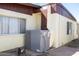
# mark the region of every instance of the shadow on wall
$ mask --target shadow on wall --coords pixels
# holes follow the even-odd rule
[[[41,23],[41,30],[48,30],[47,27],[47,16],[45,16],[42,12]],[[45,12],[46,12],[46,11],[45,10]]]

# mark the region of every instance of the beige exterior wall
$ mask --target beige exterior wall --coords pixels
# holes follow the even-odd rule
[[[77,23],[74,21],[73,21],[70,19],[66,17],[59,15],[61,14],[55,13],[51,14],[51,10],[49,5],[48,8],[48,15],[47,19],[48,17],[47,22],[47,26],[50,31],[51,34],[50,39],[50,48],[52,46],[56,48],[61,46],[71,41],[72,40],[77,38],[78,37],[77,32]],[[72,34],[67,35],[67,23],[68,21],[72,23]]]
[[[50,35],[50,47],[53,47],[51,46],[56,47],[58,45],[58,41],[57,43],[58,39],[57,41],[58,37],[58,25],[59,19],[58,21],[59,17],[57,14],[58,13],[55,13],[51,14],[51,10],[49,5],[48,8],[48,12],[47,17],[48,15],[47,20],[47,28],[49,29],[51,37]]]
[[[17,35],[18,34],[14,35],[9,34],[11,35],[0,35],[0,52],[12,49],[20,47],[23,47],[24,45],[24,34],[19,34]]]
[[[36,20],[33,15],[24,14],[17,12],[12,11],[3,9],[0,9],[0,15],[12,17],[20,18],[24,18],[26,21],[26,30],[29,30],[38,29],[36,26]],[[38,13],[37,16],[38,18],[36,19],[40,18],[38,15]]]
[[[35,25],[36,30],[37,29],[41,29],[41,13],[35,13],[34,12],[33,17],[35,21],[35,24],[34,22]]]
[[[77,23],[77,28],[78,40],[79,38],[79,23]]]
[[[48,7],[47,20],[47,27],[49,30],[51,35],[50,38],[50,48],[52,46],[57,48],[58,47],[59,47],[71,41],[72,40],[77,38],[77,32],[76,34],[77,27],[76,23],[77,24],[76,22],[69,19],[56,13],[51,14],[51,11],[50,6],[46,6]],[[13,17],[24,18],[26,21],[26,30],[42,29],[41,28],[41,14],[39,13],[34,13],[33,15],[29,15],[20,13],[7,10],[1,9],[0,10],[0,15],[8,16]],[[24,34],[19,34],[21,35],[17,34],[19,35],[4,35],[0,36],[0,43],[1,47],[0,45],[0,51],[2,51],[12,49],[14,48],[23,46],[24,42],[23,44],[24,40]],[[67,21],[71,22],[73,25],[73,33],[69,35],[67,35],[66,31],[67,33]]]
[[[52,14],[49,16],[48,23],[48,28],[50,32],[51,36],[50,37],[50,48],[51,46],[56,47],[58,44],[58,25],[59,21],[58,18],[59,18],[57,14],[55,13],[56,14]]]
[[[77,38],[77,31],[76,33],[77,29],[77,23],[74,21],[73,21],[70,19],[63,16],[59,15],[59,22],[58,27],[59,25],[58,32],[58,37],[59,35],[58,39],[59,37],[58,41],[58,43],[59,41],[58,46],[61,46]],[[72,34],[68,34],[67,36],[67,22],[71,22],[72,24]]]
[[[18,34],[10,35],[12,34],[9,34],[5,35],[0,35],[0,52],[3,51],[13,49],[18,47],[22,47],[24,43],[24,34]],[[35,20],[34,17],[31,15],[29,15],[16,12],[8,10],[0,9],[0,15],[11,17],[22,18],[24,18],[26,21],[26,30],[32,30],[40,28],[40,24],[39,24],[36,26],[37,23],[39,22],[40,23],[40,21],[38,19],[39,18],[40,18],[38,14],[37,15],[36,13],[37,17]],[[37,21],[37,22],[36,24],[36,19]]]

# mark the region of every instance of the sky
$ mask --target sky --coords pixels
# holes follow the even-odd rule
[[[63,4],[68,11],[75,17],[78,22],[79,22],[79,3],[63,3]]]

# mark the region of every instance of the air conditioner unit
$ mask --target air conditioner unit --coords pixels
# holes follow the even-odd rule
[[[48,30],[28,30],[26,33],[26,39],[27,37],[26,42],[26,48],[31,49],[38,52],[44,52],[48,50],[49,48],[50,36],[50,34]]]

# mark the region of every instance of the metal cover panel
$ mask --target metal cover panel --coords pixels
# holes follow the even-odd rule
[[[38,30],[32,30],[31,33],[31,49],[37,51],[35,50],[40,50],[40,38],[41,40],[40,31]]]

